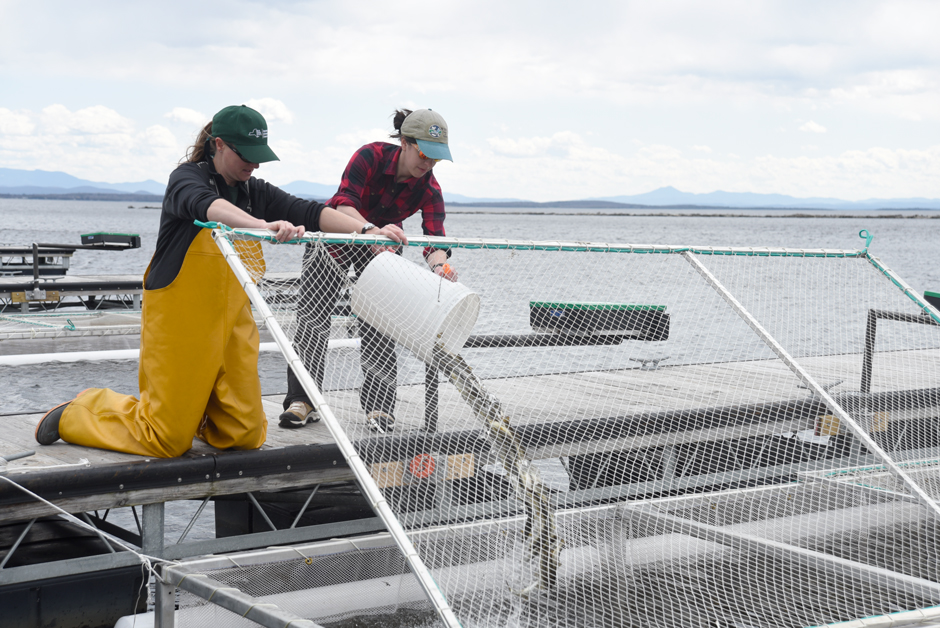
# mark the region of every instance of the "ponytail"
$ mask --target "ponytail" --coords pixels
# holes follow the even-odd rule
[[[190,163],[199,162],[207,159],[207,149],[208,151],[208,158],[212,156],[213,151],[211,147],[212,133],[211,135],[212,123],[210,120],[200,131],[193,145],[188,148],[185,155],[180,163]]]
[[[390,133],[389,137],[393,139],[402,139],[401,128],[406,117],[412,113],[412,110],[408,109],[398,109],[393,114],[393,125],[396,131],[395,135]]]

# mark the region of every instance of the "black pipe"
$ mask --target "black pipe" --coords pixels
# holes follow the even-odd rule
[[[139,248],[139,246],[134,246],[129,243],[111,243],[89,244],[78,245],[47,243],[39,243],[38,246],[42,247],[68,250],[72,251],[77,250],[106,250],[110,251],[117,250],[126,250],[134,248]]]
[[[143,290],[143,279],[139,279],[122,281],[106,281],[56,282],[51,284],[47,284],[62,292],[76,292],[110,290],[118,291],[125,290]],[[0,293],[22,291],[24,287],[24,283],[0,283]]]
[[[278,474],[304,472],[348,467],[339,449],[335,444],[300,445],[281,448],[201,454],[188,454],[181,457],[164,459],[155,458],[126,463],[107,464],[78,469],[41,471],[12,477],[18,484],[47,499],[56,500],[108,493],[164,488]],[[0,483],[0,505],[31,502],[34,498],[7,483]]]
[[[39,265],[38,244],[33,242],[32,247],[33,268],[34,290],[38,290],[39,286]]]
[[[639,413],[619,416],[515,426],[514,431],[521,444],[526,448],[584,442],[588,442],[745,425],[751,425],[796,419],[806,419],[810,428],[819,416],[831,412],[820,398],[806,397],[801,399],[739,405]],[[458,453],[485,453],[489,448],[489,442],[482,428],[456,432],[410,434],[406,436],[376,437],[361,440],[354,443],[362,458],[368,463],[407,460],[421,453],[437,452]],[[876,393],[863,398],[849,393],[834,395],[836,401],[850,412],[863,410],[882,411],[936,407],[940,408],[940,388]]]
[[[439,385],[438,372],[436,368],[429,364],[425,364],[425,420],[424,431],[430,433],[437,432],[438,412],[438,393]]]
[[[869,394],[871,390],[871,380],[873,364],[873,358],[877,328],[877,319],[914,323],[937,326],[937,322],[925,312],[920,314],[915,314],[869,309],[865,334],[865,345],[860,386],[860,392]]]
[[[573,346],[618,345],[626,338],[631,336],[623,335],[593,334],[559,333],[512,334],[508,335],[471,335],[464,344],[464,348],[499,348],[522,347]]]

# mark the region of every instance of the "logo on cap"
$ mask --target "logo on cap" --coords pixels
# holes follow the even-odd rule
[[[428,133],[432,138],[440,138],[442,134],[442,130],[440,126],[436,125],[429,126]]]
[[[268,131],[255,128],[246,134],[251,137],[262,138],[268,138]]]

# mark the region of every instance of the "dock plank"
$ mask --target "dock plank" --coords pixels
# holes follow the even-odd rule
[[[502,402],[514,425],[542,422],[614,417],[645,412],[656,412],[807,399],[811,392],[797,387],[798,380],[780,360],[759,360],[743,362],[665,366],[650,371],[637,368],[492,379],[483,382],[490,393]],[[26,414],[0,417],[0,455],[35,450],[36,455],[9,463],[10,477],[24,477],[62,465],[73,465],[85,459],[91,467],[145,460],[138,456],[71,445],[63,442],[45,447],[35,444],[33,433],[42,414]],[[905,390],[940,387],[937,366],[940,362],[940,349],[876,353],[872,384],[873,391],[898,390],[901,381]],[[266,450],[309,444],[328,445],[334,441],[323,421],[298,430],[287,430],[277,426],[284,396],[265,396],[262,404],[269,423]],[[801,365],[822,383],[845,379],[834,391],[858,391],[862,361],[861,354],[800,358]],[[483,429],[477,419],[452,385],[442,381],[439,391],[439,432]],[[335,390],[325,392],[328,403],[352,439],[369,436],[356,390]],[[424,425],[424,385],[400,386],[396,433],[420,432]],[[315,481],[316,473],[305,477],[274,479],[269,483],[254,479],[229,484],[222,490],[218,481],[175,488],[174,496],[197,497],[251,486],[269,489],[294,483]],[[104,508],[110,498],[116,506],[129,500],[156,499],[159,493],[140,493],[128,498],[126,492],[83,501]],[[211,453],[226,455],[195,439],[190,454]],[[349,472],[345,468],[321,477],[345,477]]]

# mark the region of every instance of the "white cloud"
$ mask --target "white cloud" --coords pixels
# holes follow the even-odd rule
[[[4,23],[18,25],[0,37],[0,79],[5,87],[0,115],[0,166],[64,169],[87,178],[165,178],[196,130],[221,106],[243,102],[260,110],[274,127],[270,141],[284,161],[263,167],[264,175],[334,183],[357,145],[386,137],[378,128],[395,106],[431,106],[444,112],[450,124],[457,163],[439,164],[440,177],[457,193],[548,200],[644,191],[662,184],[698,191],[729,189],[792,193],[830,196],[868,194],[940,196],[940,184],[923,177],[922,156],[897,151],[902,146],[929,154],[940,141],[940,40],[933,31],[940,20],[940,3],[902,0],[865,0],[856,3],[789,0],[651,3],[638,0],[601,0],[586,13],[581,5],[554,0],[507,3],[496,0],[459,1],[435,4],[434,20],[454,27],[423,32],[420,46],[401,46],[416,5],[378,1],[261,2],[132,3],[103,0],[90,12],[79,3],[59,3],[54,20],[45,19],[42,3],[4,2]],[[825,145],[806,160],[778,158],[820,138],[791,132],[825,133]],[[821,178],[833,187],[826,191],[810,180],[813,166],[826,173],[833,162],[848,170]],[[847,147],[881,146],[898,160],[874,150],[849,159]],[[861,170],[881,173],[869,182],[855,174]],[[118,106],[134,94],[133,107]]]
[[[260,112],[265,118],[269,125],[271,121],[282,121],[289,124],[293,122],[294,118],[293,114],[282,101],[273,98],[250,99],[243,104]]]
[[[11,135],[29,135],[35,127],[28,115],[21,113],[14,112],[5,108],[0,108],[0,134]]]
[[[311,148],[282,134],[270,139],[270,145],[281,161],[263,165],[264,172],[258,175],[281,184],[303,180],[329,185],[338,184],[342,174],[355,150],[365,144],[380,141],[397,143],[388,137],[390,131],[377,128],[369,129],[353,129],[348,132],[337,135],[330,142]]]
[[[583,144],[581,138],[575,133],[568,131],[560,131],[549,137],[516,138],[505,136],[494,138],[487,138],[487,142],[496,154],[513,157],[529,157],[546,154],[565,155]]]
[[[169,118],[171,121],[183,123],[189,126],[197,128],[201,128],[210,121],[211,117],[193,109],[182,107],[174,107],[171,111],[164,114],[164,118]]]
[[[823,126],[813,121],[808,121],[799,127],[799,130],[806,132],[821,133],[826,133],[827,129]]]
[[[175,12],[117,3],[90,14],[77,5],[59,7],[57,20],[41,24],[47,37],[36,37],[29,27],[6,33],[0,51],[8,66],[32,73],[38,78],[71,77],[118,81],[146,75],[154,85],[188,88],[230,87],[233,68],[250,93],[262,90],[283,101],[279,93],[301,89],[311,96],[364,90],[400,90],[406,101],[425,103],[428,93],[488,93],[503,101],[573,95],[613,102],[695,102],[757,99],[777,103],[825,97],[826,90],[874,89],[911,94],[936,85],[940,47],[924,26],[937,23],[940,13],[934,3],[864,2],[847,12],[842,5],[801,0],[760,2],[652,3],[633,0],[595,3],[587,14],[577,5],[547,0],[547,7],[493,0],[448,3],[435,7],[435,21],[459,26],[422,34],[422,46],[402,49],[395,55],[396,66],[415,70],[391,72],[375,60],[400,47],[401,33],[411,30],[411,13],[392,2],[267,3],[247,0],[232,7],[209,0],[196,10],[189,4],[186,24],[174,19]],[[17,4],[6,8],[10,23],[30,24],[39,7]],[[127,23],[139,23],[143,27],[127,30]],[[897,78],[883,82],[877,75]],[[880,28],[882,19],[893,27]]]
[[[41,121],[45,128],[52,133],[77,133],[93,135],[100,134],[122,134],[129,133],[133,127],[133,123],[110,108],[100,105],[89,107],[72,112],[60,104],[54,104],[42,109]]]
[[[0,163],[9,168],[60,170],[79,177],[99,181],[122,182],[153,178],[166,178],[155,173],[168,173],[182,155],[184,148],[171,131],[162,125],[151,125],[139,131],[134,121],[105,106],[97,105],[74,111],[60,104],[54,104],[37,111],[22,110],[11,116],[0,110],[0,159]],[[19,133],[5,131],[11,119]]]
[[[385,130],[376,128],[370,129],[361,129],[337,135],[335,140],[339,147],[349,151],[350,154],[364,144],[381,141],[393,143],[397,143],[397,140],[392,140],[389,136],[389,132]]]
[[[576,155],[552,155],[547,150],[507,153],[504,146],[461,150],[468,155],[457,164],[435,170],[445,189],[460,193],[471,188],[477,196],[505,196],[509,189],[515,197],[542,201],[641,193],[667,184],[689,192],[710,192],[716,190],[780,193],[801,197],[830,196],[852,200],[875,197],[885,198],[910,196],[939,197],[940,188],[934,173],[940,170],[940,145],[922,150],[889,149],[879,147],[830,155],[783,157],[770,154],[755,158],[743,158],[732,155],[686,157],[679,149],[666,145],[651,145],[616,153],[582,143]],[[514,147],[543,146],[546,138],[516,138]]]
[[[636,153],[644,159],[659,161],[673,161],[681,158],[682,152],[678,149],[670,146],[655,144],[641,147]]]

